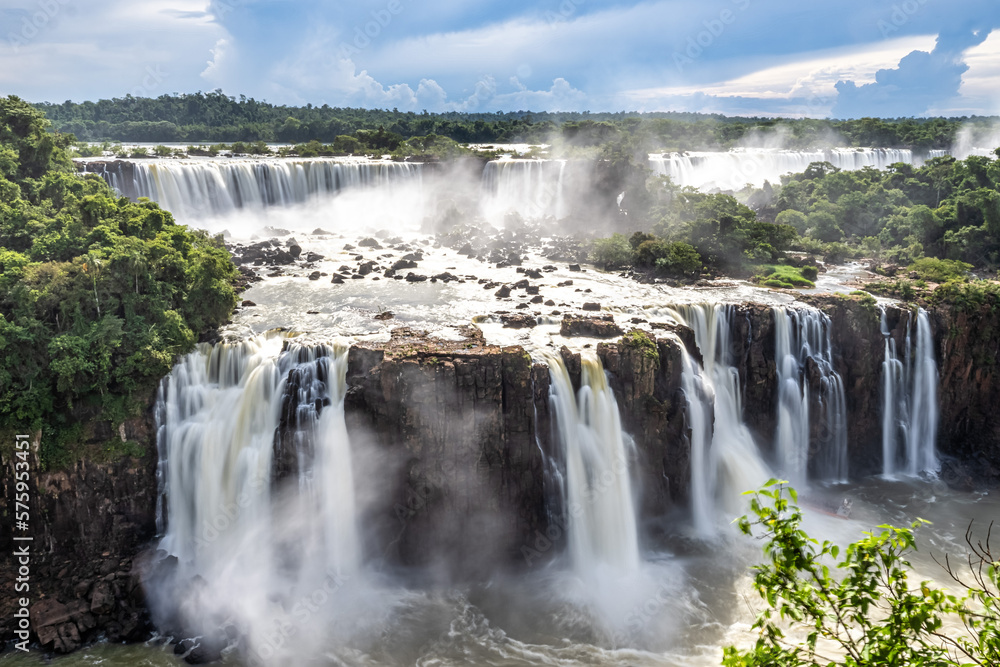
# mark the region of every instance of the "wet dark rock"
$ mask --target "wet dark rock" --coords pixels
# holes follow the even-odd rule
[[[581,266],[578,264],[570,264],[568,268],[569,268],[570,271],[578,272],[582,271]]]
[[[533,279],[542,279],[543,275],[540,270],[534,269],[529,269],[525,271],[526,276]]]
[[[521,256],[516,253],[509,253],[506,259],[507,264],[513,266],[517,266],[521,265],[522,261]]]
[[[355,246],[350,244],[346,244],[343,248],[344,251],[350,251],[355,250]]]
[[[361,247],[366,247],[374,249],[381,249],[383,248],[376,239],[369,237],[361,240],[358,244]]]
[[[516,313],[514,314],[502,314],[501,319],[503,327],[516,329],[525,328],[532,328],[537,325],[537,321],[535,317],[529,314]]]
[[[316,228],[310,233],[313,235],[328,235],[331,233],[321,228]]]
[[[331,283],[334,284],[342,284],[345,282],[343,277],[338,274],[334,274],[332,277]]]
[[[423,254],[420,252],[415,252],[413,253],[409,253],[403,256],[400,260],[412,262],[423,261]]]
[[[306,261],[311,263],[319,261],[324,259],[324,255],[319,254],[310,251],[306,255]]]
[[[568,315],[563,318],[560,330],[561,335],[567,337],[574,337],[578,336],[602,338],[618,337],[622,335],[624,331],[615,323],[611,314],[598,317],[580,317]]]
[[[528,285],[530,286],[526,286],[525,290],[528,295],[538,295],[540,288],[539,286],[534,286]]]
[[[385,310],[387,311],[382,311],[373,316],[373,319],[381,321],[389,320],[394,318],[394,313],[391,311]]]
[[[539,295],[535,295],[530,301],[530,303],[535,304],[544,302],[543,301],[543,297]]]
[[[253,307],[257,305],[256,303],[250,300],[243,300],[241,303],[241,307]]]
[[[423,282],[428,280],[427,276],[415,274],[411,272],[404,278],[408,282]]]
[[[602,306],[598,303],[593,302],[589,302],[582,305],[582,309],[585,311],[600,311]]]
[[[544,305],[547,306],[552,307],[550,306],[554,306],[557,304],[552,300],[551,299],[544,302]]]
[[[526,289],[529,285],[529,281],[525,278],[514,283],[513,288],[516,289]]]
[[[511,290],[509,286],[504,285],[494,294],[498,298],[507,298],[511,295]]]
[[[394,271],[400,271],[398,270],[417,268],[417,264],[415,261],[404,258],[396,261],[390,268]]]
[[[458,254],[464,256],[473,256],[474,252],[470,243],[466,243],[458,250]]]
[[[376,266],[376,262],[372,261],[368,261],[361,264],[358,270],[358,273],[363,276],[367,275],[373,272]]]
[[[352,280],[363,280],[365,276],[358,274],[354,274],[350,276]]]
[[[561,287],[572,286],[573,284],[573,280],[566,280],[568,281],[564,281],[557,284],[557,287]]]
[[[313,271],[308,277],[309,281],[314,281],[319,280],[321,276],[321,272],[317,271]]]
[[[440,274],[433,276],[432,280],[440,280],[444,282],[459,281],[460,279],[456,276],[449,272],[445,272]]]

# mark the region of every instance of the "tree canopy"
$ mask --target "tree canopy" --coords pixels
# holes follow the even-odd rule
[[[43,461],[57,462],[64,442],[76,434],[83,420],[97,417],[118,423],[136,411],[136,399],[148,394],[169,371],[176,356],[191,351],[200,333],[226,322],[236,304],[233,281],[237,271],[220,241],[175,223],[171,215],[150,201],[133,202],[115,195],[100,177],[76,175],[65,150],[74,137],[50,132],[42,113],[14,96],[0,99],[0,429],[20,432],[42,430]]]

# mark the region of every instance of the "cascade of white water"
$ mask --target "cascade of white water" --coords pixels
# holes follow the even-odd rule
[[[934,344],[927,313],[921,307],[915,316],[908,314],[904,351],[904,358],[901,360],[887,326],[884,309],[881,316],[881,326],[885,342],[885,354],[882,366],[883,408],[883,475],[891,479],[901,471],[908,476],[916,476],[922,473],[935,473],[939,467],[935,446],[938,420],[937,389],[937,368],[934,353]]]
[[[729,151],[653,154],[649,156],[650,168],[658,175],[669,176],[675,185],[705,188],[739,189],[748,183],[758,187],[766,180],[776,184],[784,173],[803,173],[810,163],[825,161],[842,170],[855,170],[867,167],[883,169],[897,162],[919,165],[922,161],[908,149],[870,148],[840,148],[806,151],[740,148]]]
[[[583,574],[591,573],[597,568],[610,567],[624,573],[637,570],[640,563],[636,517],[629,465],[631,442],[623,432],[616,400],[607,382],[600,360],[595,356],[585,354],[582,358],[581,388],[575,396],[569,374],[562,359],[553,355],[547,357],[551,381],[550,399],[561,456],[565,464],[564,511],[566,515],[570,557],[576,570]]]
[[[344,190],[378,186],[385,187],[401,182],[421,179],[422,165],[411,163],[324,159],[276,160],[229,159],[224,161],[217,160],[147,161],[133,163],[134,182],[125,189],[121,174],[106,169],[100,174],[114,187],[120,191],[134,192],[136,197],[148,197],[179,218],[187,220],[207,216],[219,216],[245,209],[261,209],[272,206],[286,206],[303,203],[314,197],[335,194]]]
[[[271,524],[274,451],[283,409],[295,408],[283,416],[292,430],[299,464],[298,506],[316,516],[322,529],[309,532],[323,542],[308,550],[299,544],[303,570],[344,573],[357,568],[359,547],[355,515],[351,455],[343,414],[343,399],[346,387],[346,346],[298,346],[279,335],[270,334],[235,344],[204,345],[181,360],[162,384],[157,412],[162,497],[166,506],[166,528],[160,546],[194,572],[209,578],[225,570],[229,576],[242,567],[247,578],[257,578],[277,555],[272,552],[276,527]],[[233,545],[247,549],[241,554],[246,562],[234,565]],[[316,562],[306,563],[307,551]]]
[[[735,307],[728,305],[718,304],[680,305],[671,311],[675,320],[694,330],[697,344],[703,358],[702,370],[686,353],[682,379],[687,405],[688,426],[691,430],[691,497],[696,531],[705,536],[714,533],[715,506],[719,500],[727,511],[740,511],[740,499],[743,492],[757,488],[769,478],[770,474],[749,431],[743,421],[739,372],[734,366],[731,336]]]
[[[566,160],[555,161],[536,159],[502,159],[487,162],[482,175],[480,208],[483,216],[490,220],[501,221],[508,213],[516,213],[527,219],[536,219],[551,216],[562,218],[567,214],[564,195]]]
[[[937,472],[938,462],[935,447],[938,415],[937,396],[937,370],[929,321],[926,311],[919,308],[916,317],[909,313],[902,361],[886,324],[884,309],[881,318],[882,333],[886,340],[884,361],[882,366],[883,406],[883,475],[890,479],[901,471],[910,476]]]
[[[807,482],[811,439],[810,398],[807,370],[812,369],[819,374],[819,392],[816,398],[821,406],[818,452],[813,463],[816,474],[821,479],[846,483],[848,474],[846,401],[842,378],[833,368],[830,336],[831,322],[826,315],[815,309],[795,310],[776,305],[772,310],[775,329],[775,356],[778,374],[778,416],[775,440],[775,449],[783,476],[795,485],[803,487]]]
[[[927,312],[920,307],[916,320],[916,343],[913,357],[908,369],[911,374],[912,381],[911,423],[907,433],[907,470],[910,475],[916,475],[922,472],[936,472],[939,467],[936,452],[936,439],[938,415],[937,394],[937,369],[934,351],[934,344]]]
[[[906,389],[906,369],[904,363],[899,359],[895,341],[891,336],[887,326],[885,309],[880,307],[880,328],[884,339],[884,357],[882,365],[882,429],[883,475],[888,478],[894,477],[897,469],[898,450],[897,445],[901,438],[905,439],[905,426],[908,422],[909,402]]]

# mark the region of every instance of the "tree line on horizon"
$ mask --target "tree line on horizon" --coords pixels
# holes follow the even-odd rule
[[[584,148],[626,138],[650,151],[725,150],[746,140],[775,141],[789,148],[816,147],[834,142],[849,146],[909,148],[917,150],[948,149],[963,126],[993,128],[1000,118],[867,118],[843,120],[741,117],[685,112],[541,112],[519,111],[487,113],[451,112],[437,113],[336,107],[277,105],[243,96],[237,98],[218,92],[164,95],[154,98],[126,97],[82,102],[36,103],[57,132],[73,134],[81,141],[171,142],[276,142],[299,144],[314,141],[333,143],[339,138],[376,133],[388,138],[389,149],[414,137],[441,136],[462,143],[563,142]]]

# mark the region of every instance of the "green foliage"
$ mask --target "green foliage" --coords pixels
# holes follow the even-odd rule
[[[296,144],[310,141],[333,142],[339,137],[381,127],[405,139],[436,134],[464,143],[536,142],[554,137],[560,142],[582,150],[610,144],[642,143],[652,150],[723,150],[735,145],[752,133],[764,139],[774,136],[790,147],[811,148],[823,144],[832,133],[842,136],[848,145],[923,148],[949,148],[959,128],[970,120],[934,118],[831,120],[746,118],[683,112],[631,113],[567,113],[563,112],[449,113],[437,114],[307,105],[300,107],[276,105],[241,96],[237,99],[217,91],[150,98],[125,97],[91,102],[37,105],[61,130],[86,140],[115,139],[123,141],[163,142],[278,141]],[[988,135],[990,119],[977,119],[971,123]]]
[[[794,490],[773,479],[751,500],[752,519],[744,515],[738,522],[741,532],[764,540],[765,563],[754,567],[754,587],[766,604],[752,626],[760,634],[754,645],[746,650],[724,647],[723,665],[727,667],[769,667],[893,665],[919,666],[996,665],[1000,659],[1000,610],[997,597],[998,565],[986,545],[975,552],[981,563],[970,562],[973,579],[964,597],[954,596],[926,581],[914,583],[906,554],[916,548],[913,531],[925,522],[917,520],[908,529],[884,525],[843,549],[829,541],[817,542],[801,528],[802,517]],[[944,622],[953,621],[946,631]]]
[[[132,403],[147,396],[160,378],[168,372],[176,356],[192,349],[198,334],[226,322],[237,300],[232,285],[237,272],[219,241],[174,223],[172,216],[148,200],[135,203],[116,197],[100,177],[76,175],[63,150],[73,140],[45,133],[45,121],[35,109],[14,97],[0,99],[0,430],[43,431],[43,458],[48,466],[68,462],[64,447],[72,443],[83,420],[101,418],[119,421],[133,414]]]
[[[953,280],[963,281],[967,279],[968,273],[973,267],[969,264],[959,261],[926,257],[917,260],[907,268],[911,272],[916,272],[920,279],[941,283]]]
[[[816,286],[813,281],[815,278],[815,267],[805,267],[801,268],[785,265],[772,265],[760,267],[757,280],[767,286],[786,289],[799,288],[811,288]],[[813,279],[806,277],[805,272],[806,268],[812,268]]]
[[[625,348],[637,351],[643,356],[653,361],[659,367],[659,353],[656,343],[650,338],[648,334],[640,330],[636,329],[623,335],[620,345]]]
[[[630,265],[632,261],[632,248],[627,237],[622,234],[615,233],[611,237],[595,239],[590,254],[591,261],[607,270],[619,269]]]

